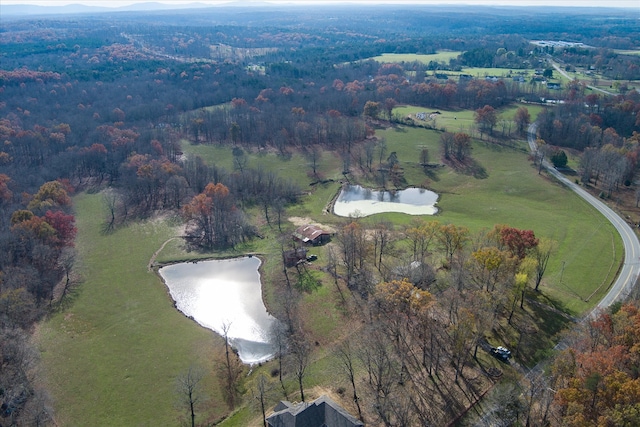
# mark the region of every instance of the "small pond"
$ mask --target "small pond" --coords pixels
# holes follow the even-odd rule
[[[420,188],[408,188],[403,190],[393,191],[376,191],[362,187],[358,185],[348,185],[343,188],[334,205],[334,213],[339,216],[345,217],[356,216],[367,216],[380,213],[395,212],[403,213],[411,215],[433,215],[438,212],[435,206],[438,199],[438,195],[432,191]]]
[[[187,316],[191,317],[201,325],[223,335],[223,324],[229,325],[228,336],[232,347],[236,349],[242,362],[248,364],[254,364],[273,358],[276,349],[270,342],[269,333],[276,319],[267,312],[262,299],[260,276],[258,269],[261,262],[258,257],[244,257],[235,259],[202,261],[195,263],[182,263],[162,267],[159,271],[167,286],[177,308]]]

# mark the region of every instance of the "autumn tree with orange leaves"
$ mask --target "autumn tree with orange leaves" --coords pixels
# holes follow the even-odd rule
[[[566,426],[640,426],[640,378],[638,378],[638,368],[640,364],[640,311],[637,301],[623,306],[614,314],[602,313],[585,324],[579,339],[556,358],[552,371],[556,384],[555,407],[562,424]]]
[[[195,196],[183,209],[183,215],[188,222],[187,235],[187,240],[192,244],[203,249],[224,248],[232,247],[253,235],[253,229],[246,221],[242,212],[237,208],[228,188],[220,183],[216,184],[208,183],[203,192]]]

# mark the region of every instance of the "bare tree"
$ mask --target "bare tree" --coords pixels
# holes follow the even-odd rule
[[[202,393],[202,386],[201,382],[204,377],[204,370],[198,367],[192,365],[176,379],[176,393],[179,405],[187,408],[191,421],[191,427],[195,427],[196,410],[204,397]]]
[[[303,381],[309,363],[309,359],[311,352],[311,347],[303,331],[299,330],[297,332],[291,335],[289,342],[291,363],[292,363],[295,375],[298,382],[301,402],[305,401]]]
[[[102,198],[103,205],[106,209],[107,213],[105,220],[102,227],[102,233],[109,233],[113,231],[116,225],[116,217],[118,206],[118,197],[114,191],[109,190],[104,192]]]
[[[338,348],[338,354],[344,370],[347,375],[353,390],[353,400],[357,408],[359,420],[363,420],[363,418],[356,386],[356,368],[355,363],[357,359],[354,358],[353,352],[349,340],[345,340]]]
[[[48,393],[44,390],[40,389],[36,389],[33,394],[33,395],[26,404],[20,416],[21,420],[27,425],[35,427],[42,427],[54,425],[53,412],[51,399]]]
[[[73,268],[75,264],[75,250],[72,248],[65,248],[60,255],[58,259],[58,264],[64,274],[64,283],[60,297],[60,301],[64,300],[65,297],[71,292],[73,287],[75,283],[72,278],[72,274]]]
[[[223,337],[225,341],[225,357],[223,365],[225,370],[219,370],[218,374],[223,381],[225,396],[228,404],[231,408],[235,408],[238,392],[238,382],[243,369],[242,365],[239,361],[235,353],[232,352],[230,346],[228,333],[232,324],[228,323],[223,323],[222,327],[223,333]]]
[[[255,380],[254,385],[252,392],[259,405],[262,414],[263,422],[263,427],[267,427],[266,416],[266,404],[270,394],[272,391],[273,385],[269,379],[264,373],[260,373]]]
[[[538,245],[533,248],[533,254],[536,261],[535,276],[535,284],[534,291],[535,289],[537,292],[547,268],[548,262],[552,253],[554,252],[558,242],[545,238],[541,238]]]
[[[365,143],[364,147],[366,159],[366,166],[369,172],[373,171],[372,170],[372,167],[375,150],[375,143],[371,141],[369,141]]]
[[[318,178],[318,170],[320,161],[322,157],[322,151],[318,147],[314,145],[307,151],[306,156],[308,163],[312,173],[313,177]]]
[[[388,222],[380,221],[375,226],[373,236],[373,246],[374,266],[377,266],[378,271],[382,272],[383,256],[388,254],[393,248],[393,240],[392,236],[393,224]]]
[[[288,351],[289,345],[288,334],[289,336],[289,331],[285,323],[281,322],[274,322],[270,331],[271,340],[275,346],[278,363],[278,373],[280,385],[281,385],[284,397],[288,395],[283,379],[283,360]]]

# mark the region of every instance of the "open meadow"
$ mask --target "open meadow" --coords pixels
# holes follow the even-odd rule
[[[393,108],[394,115],[401,117],[411,116],[414,121],[419,125],[423,125],[428,128],[451,132],[464,132],[474,136],[477,132],[477,127],[475,123],[475,112],[472,110],[450,110],[430,108],[408,105]],[[510,125],[511,135],[516,135],[517,128],[513,119],[518,107],[525,106],[528,110],[533,122],[543,107],[539,105],[529,104],[522,104],[498,110],[498,123],[495,129],[496,135],[501,135],[503,121],[505,125],[505,135],[509,135],[509,127]],[[420,112],[426,112],[426,120],[417,119],[415,115]]]
[[[416,61],[425,64],[429,64],[431,61],[448,64],[449,60],[457,57],[464,52],[456,51],[439,51],[434,54],[402,54],[386,53],[375,57],[369,58],[382,63],[391,63],[412,62]]]
[[[147,263],[166,240],[180,234],[180,229],[169,217],[129,224],[109,235],[101,233],[103,210],[102,196],[98,194],[82,194],[74,199],[78,231],[77,244],[81,282],[69,301],[42,326],[37,335],[41,347],[47,349],[41,356],[47,373],[46,384],[56,395],[56,410],[59,426],[80,420],[86,425],[137,425],[142,426],[175,425],[177,421],[175,386],[176,377],[193,365],[204,366],[211,373],[214,368],[210,362],[221,339],[184,316],[176,310],[164,284],[154,272],[147,271]],[[225,412],[212,375],[207,375],[207,393],[212,397],[210,414],[221,416]]]

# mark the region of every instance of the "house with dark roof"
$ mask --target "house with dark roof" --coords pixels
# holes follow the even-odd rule
[[[301,242],[311,244],[317,246],[325,243],[329,241],[331,237],[330,233],[316,226],[312,225],[304,225],[297,228],[293,234],[293,237]]]
[[[327,396],[322,396],[312,402],[305,402],[294,404],[287,401],[281,401],[274,409],[274,413],[266,419],[268,427],[353,427],[364,426],[364,424],[347,412],[335,402]]]

